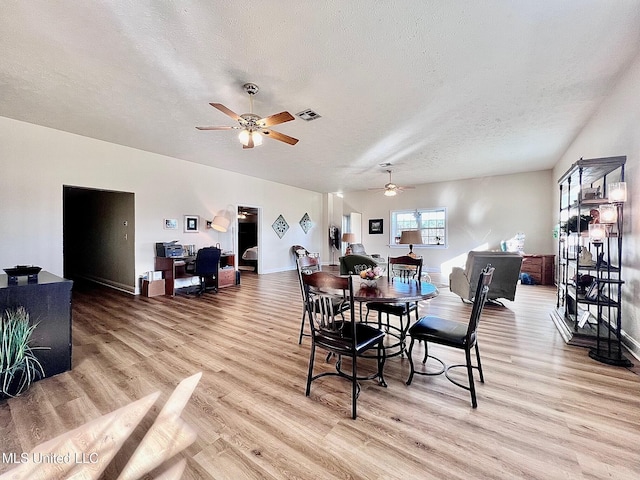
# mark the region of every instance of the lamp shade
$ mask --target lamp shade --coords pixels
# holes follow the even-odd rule
[[[589,232],[589,236],[592,243],[602,243],[606,235],[606,230],[604,224],[588,224]]]
[[[222,232],[226,232],[230,224],[230,220],[226,217],[221,215],[216,215],[218,216],[215,216],[212,222],[211,227],[215,230]]]
[[[600,223],[607,224],[612,224],[616,223],[617,219],[617,206],[613,204],[603,204],[598,207],[599,215],[598,213]]]
[[[626,182],[616,182],[608,185],[608,195],[611,202],[617,203],[621,203],[626,202],[627,198],[627,187]]]
[[[418,244],[422,244],[422,237],[419,230],[402,230],[399,243],[402,244],[414,245]]]
[[[349,243],[347,244],[355,243],[355,234],[353,233],[343,233],[342,238],[342,242]]]

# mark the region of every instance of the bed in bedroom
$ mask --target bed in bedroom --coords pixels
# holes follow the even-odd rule
[[[242,257],[242,265],[252,267],[253,271],[257,272],[258,252],[258,247],[254,246],[246,249],[243,253],[241,259]]]

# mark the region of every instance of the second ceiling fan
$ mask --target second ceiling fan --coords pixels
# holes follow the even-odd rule
[[[253,113],[253,96],[259,92],[258,86],[252,83],[247,83],[242,86],[249,96],[250,102],[250,112],[245,114],[239,115],[220,103],[210,103],[210,105],[224,113],[238,122],[237,126],[213,126],[195,127],[199,130],[241,130],[239,138],[244,148],[252,148],[257,145],[261,145],[263,135],[283,142],[294,146],[298,141],[297,139],[273,130],[269,127],[287,122],[295,119],[290,113],[285,111],[263,118]]]
[[[403,187],[399,186],[392,182],[391,176],[392,170],[386,170],[389,175],[389,181],[384,187],[380,188],[371,188],[368,190],[384,190],[384,196],[394,196],[408,189],[412,189],[415,187]]]

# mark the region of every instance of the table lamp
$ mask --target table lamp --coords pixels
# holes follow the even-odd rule
[[[353,233],[343,233],[342,238],[342,242],[344,242],[348,244],[347,249],[346,247],[345,255],[351,255],[352,253],[351,246],[349,245],[355,242],[355,234]]]
[[[419,230],[402,230],[399,244],[408,244],[410,247],[410,251],[407,255],[413,258],[416,258],[416,255],[413,251],[413,245],[418,244],[422,244],[422,238]]]

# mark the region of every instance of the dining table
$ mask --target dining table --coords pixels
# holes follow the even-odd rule
[[[410,303],[436,298],[439,293],[438,288],[432,283],[416,279],[411,279],[380,277],[374,282],[367,282],[358,275],[353,275],[353,281],[354,301],[362,303],[374,302],[389,303],[407,303],[407,308]],[[387,328],[388,335],[396,340],[385,343],[386,356],[391,357],[406,354],[406,338],[411,318],[407,318],[406,325],[397,326],[389,324]],[[361,321],[377,325],[379,329],[383,327],[381,315],[378,315],[375,321],[362,320],[362,307],[361,309]]]

